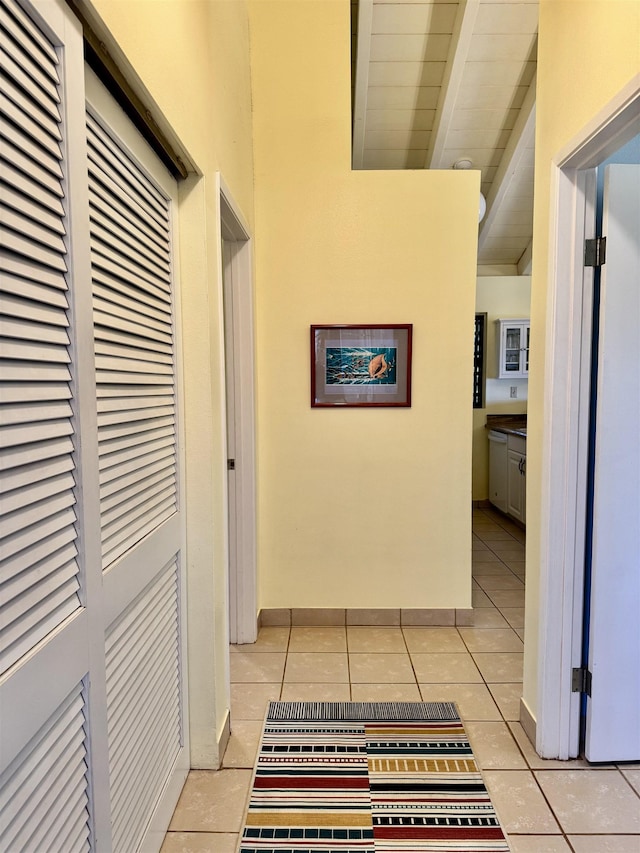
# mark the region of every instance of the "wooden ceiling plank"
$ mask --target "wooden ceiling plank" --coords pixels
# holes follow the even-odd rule
[[[425,161],[425,168],[443,168],[442,158],[465,66],[473,35],[476,20],[481,0],[460,0],[454,31],[452,35],[442,88],[431,140]]]

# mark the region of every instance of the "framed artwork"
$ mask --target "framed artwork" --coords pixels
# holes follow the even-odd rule
[[[375,325],[311,325],[311,407],[411,407],[412,324]]]

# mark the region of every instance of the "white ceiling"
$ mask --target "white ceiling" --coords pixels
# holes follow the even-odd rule
[[[525,0],[352,0],[353,70],[353,169],[451,169],[458,160],[471,160],[473,168],[481,170],[481,189],[487,200],[487,213],[479,228],[478,265],[517,267],[520,272],[528,271],[532,235],[536,57],[538,3]]]

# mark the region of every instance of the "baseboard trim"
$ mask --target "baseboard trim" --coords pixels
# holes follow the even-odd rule
[[[263,608],[259,614],[259,625],[263,627],[268,626],[337,626],[440,626],[473,625],[473,608]]]
[[[226,710],[225,718],[218,740],[218,754],[219,758],[218,765],[219,770],[222,766],[223,760],[226,749],[227,748],[231,733],[231,722],[230,709]]]
[[[522,697],[520,699],[520,712],[519,716],[521,724],[525,733],[535,749],[536,747],[536,729],[537,727],[536,720]]]

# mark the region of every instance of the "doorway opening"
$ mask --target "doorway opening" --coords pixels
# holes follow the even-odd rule
[[[253,296],[251,246],[248,227],[221,180],[220,193],[221,248],[223,280],[227,417],[228,517],[229,627],[230,643],[242,644],[255,642],[257,635],[256,502],[255,445],[255,396]]]
[[[542,484],[540,560],[540,592],[538,638],[538,711],[536,725],[536,749],[542,757],[566,759],[579,755],[581,693],[572,691],[573,672],[582,668],[582,621],[584,606],[584,572],[588,459],[593,287],[593,269],[584,265],[585,240],[595,238],[596,218],[596,167],[640,132],[639,104],[640,96],[637,81],[633,81],[556,157],[554,173],[553,267],[551,273],[546,324],[546,351],[552,354],[545,379],[548,407],[543,428],[542,469],[545,473]]]

